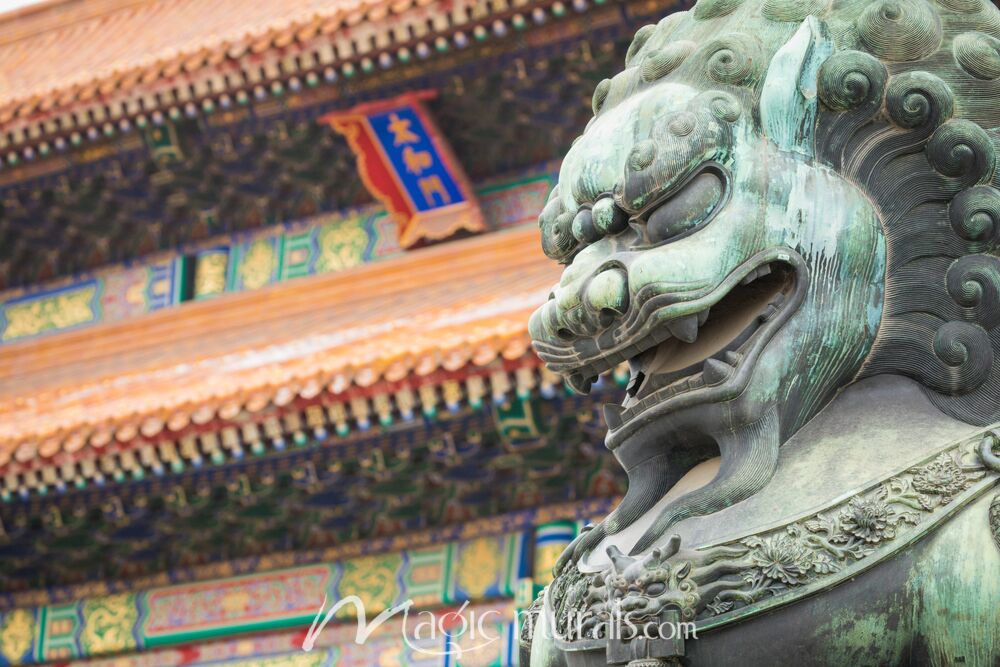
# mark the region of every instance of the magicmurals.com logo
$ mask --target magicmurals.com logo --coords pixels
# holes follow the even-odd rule
[[[623,611],[619,601],[615,601],[609,611],[598,614],[589,610],[566,614],[561,623],[548,623],[543,616],[536,621],[536,613],[519,612],[518,622],[528,623],[524,636],[532,640],[538,636],[568,642],[574,639],[597,639],[618,642],[628,642],[636,639],[653,640],[698,639],[696,623],[690,622],[663,620],[643,609]]]
[[[312,651],[319,635],[340,609],[353,605],[357,625],[355,630],[354,644],[364,645],[377,629],[394,616],[402,614],[403,622],[400,629],[403,641],[412,652],[430,656],[460,655],[464,652],[474,653],[502,639],[498,627],[503,620],[503,615],[498,609],[488,609],[480,613],[476,609],[469,610],[467,601],[457,610],[439,614],[429,611],[419,611],[411,632],[409,614],[414,601],[407,600],[398,605],[383,611],[369,623],[363,601],[358,596],[350,595],[338,601],[325,612],[327,601],[326,596],[302,644],[303,651]]]
[[[356,622],[354,644],[364,645],[376,630],[395,616],[402,614],[401,634],[403,642],[412,652],[431,656],[460,655],[464,652],[474,653],[502,639],[501,627],[505,619],[501,611],[493,608],[484,610],[470,609],[467,601],[459,609],[439,614],[425,610],[417,613],[417,620],[411,625],[409,616],[414,603],[411,599],[381,612],[369,623],[364,603],[358,596],[350,595],[338,601],[326,611],[327,597],[323,602],[301,646],[307,653],[314,648],[317,639],[327,625],[341,609],[352,605]],[[518,610],[514,619],[517,629],[528,623],[526,637],[539,636],[567,641],[573,638],[597,638],[610,641],[629,641],[639,638],[650,640],[697,639],[696,623],[652,620],[640,611],[623,612],[619,607],[597,619],[590,611],[566,616],[565,623],[535,622],[537,614]],[[566,628],[564,632],[557,631],[553,625]]]

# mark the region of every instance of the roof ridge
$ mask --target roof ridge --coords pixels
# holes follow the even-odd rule
[[[28,5],[5,12],[0,12],[0,46],[36,36],[49,31],[116,12],[131,6],[150,3],[158,0],[44,0]],[[70,10],[70,5],[77,5]]]
[[[391,0],[262,0],[239,11],[240,3],[235,0],[45,0],[40,4],[22,8],[0,18],[0,57],[7,62],[0,70],[0,86],[6,89],[0,96],[0,109],[11,108],[80,87],[92,87],[118,74],[133,73],[208,51],[227,51],[235,44],[249,45],[275,34],[290,31],[295,32],[312,22],[332,20],[352,12],[366,12],[379,5],[388,5]],[[142,33],[173,36],[170,42],[155,37],[144,49],[135,49],[135,40],[142,40]],[[62,51],[68,52],[55,68],[39,64],[40,60]],[[195,19],[201,10],[204,21]],[[0,123],[11,119],[5,116]]]

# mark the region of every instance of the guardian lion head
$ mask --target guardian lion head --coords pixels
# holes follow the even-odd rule
[[[539,219],[544,251],[565,265],[561,280],[529,323],[536,352],[576,390],[585,393],[598,375],[626,361],[632,370],[625,403],[606,407],[607,443],[630,476],[629,491],[620,506],[574,547],[577,556],[656,507],[659,515],[631,552],[646,551],[682,518],[714,512],[755,493],[772,478],[780,446],[846,385],[873,374],[897,374],[916,380],[943,414],[981,426],[1000,418],[1000,258],[1000,179],[996,172],[996,145],[1000,137],[1000,12],[986,0],[702,0],[692,9],[638,30],[622,72],[596,86],[593,119],[566,157],[554,192]],[[700,461],[722,455],[711,483],[663,503],[670,486]]]

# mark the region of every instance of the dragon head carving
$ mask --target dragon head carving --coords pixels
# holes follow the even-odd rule
[[[606,407],[607,443],[629,474],[629,491],[619,507],[573,547],[577,556],[656,510],[631,553],[647,551],[684,517],[709,514],[748,497],[768,483],[777,464],[779,447],[847,385],[865,376],[888,373],[916,379],[942,413],[969,423],[984,424],[998,420],[1000,328],[1000,178],[995,169],[1000,107],[1000,12],[986,0],[702,0],[692,9],[638,30],[622,72],[596,86],[593,119],[564,160],[558,184],[539,219],[545,253],[566,265],[560,282],[529,322],[535,350],[578,391],[586,393],[597,375],[627,361],[632,372],[624,404]],[[721,456],[713,481],[685,494],[664,498],[668,489],[695,465]]]

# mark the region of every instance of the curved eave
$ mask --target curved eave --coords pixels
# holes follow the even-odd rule
[[[46,19],[45,11],[0,19],[0,155],[9,165],[47,154],[54,147],[75,145],[168,116],[194,115],[232,104],[243,104],[345,77],[378,71],[397,62],[415,61],[492,36],[498,38],[566,14],[570,9],[560,0],[263,0],[249,4],[231,0],[87,0],[63,0],[42,7],[55,15]],[[607,0],[572,0],[577,12]]]
[[[249,415],[274,413],[291,403],[351,406],[352,399],[394,394],[404,388],[418,395],[421,385],[478,376],[488,379],[491,372],[537,367],[527,335],[527,318],[558,279],[558,268],[541,254],[535,228],[522,228],[428,248],[399,258],[338,273],[292,281],[250,294],[237,294],[127,321],[0,347],[0,475],[14,466],[50,465],[116,443],[138,443],[178,438],[188,429],[211,423],[246,422]]]

